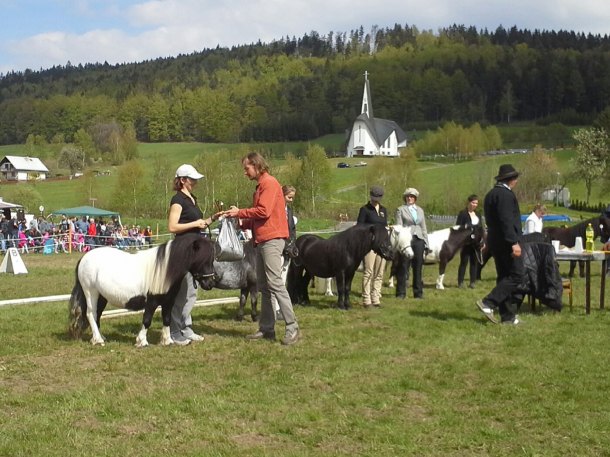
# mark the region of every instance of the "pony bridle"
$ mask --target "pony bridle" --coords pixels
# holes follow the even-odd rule
[[[216,276],[215,272],[207,274],[199,273],[192,273],[193,281],[194,288],[197,289],[197,285],[198,281],[200,283],[203,279]]]

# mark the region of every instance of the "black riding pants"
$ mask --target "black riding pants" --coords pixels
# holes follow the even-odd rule
[[[508,244],[492,249],[492,255],[494,259],[497,273],[496,285],[489,294],[485,297],[484,301],[499,309],[499,311],[502,321],[512,320],[523,300],[523,293],[519,292],[519,287],[524,279],[525,271],[523,261],[523,257],[514,258],[512,255],[512,247]]]
[[[413,293],[415,298],[423,298],[423,281],[422,277],[424,258],[425,244],[424,240],[414,237],[412,240],[411,244],[414,254],[413,259],[408,259],[404,256],[400,255],[399,265],[397,269],[397,273],[396,296],[403,298],[406,296],[407,282],[409,275],[409,269],[412,268],[412,283]]]
[[[470,264],[469,273],[470,284],[474,284],[476,282],[478,274],[478,262],[476,256],[476,251],[474,247],[467,245],[462,248],[460,252],[460,263],[458,269],[458,285],[461,285],[464,281],[466,269],[467,265]]]

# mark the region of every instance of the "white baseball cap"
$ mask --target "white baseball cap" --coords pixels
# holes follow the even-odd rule
[[[176,171],[175,177],[187,177],[196,180],[200,179],[204,177],[204,175],[200,174],[192,165],[188,164],[182,164]]]

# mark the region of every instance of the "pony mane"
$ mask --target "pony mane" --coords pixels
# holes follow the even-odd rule
[[[169,288],[177,282],[182,280],[185,275],[193,265],[194,261],[195,251],[193,247],[195,241],[201,237],[196,234],[186,234],[174,239],[166,242],[148,251],[151,257],[149,261],[145,263],[144,274],[146,281],[148,293],[155,295],[164,294],[168,292]]]
[[[600,236],[601,233],[600,224],[604,223],[604,221],[610,223],[610,219],[609,221],[608,218],[598,216],[593,218],[587,219],[572,226],[568,228],[570,228],[576,236],[580,236],[584,239],[587,226],[591,224],[594,231],[596,237]]]
[[[145,263],[145,271],[143,272],[146,279],[147,289],[148,293],[156,295],[163,294],[167,292],[171,284],[169,280],[168,269],[168,263],[169,257],[168,253],[171,249],[172,240],[170,240],[149,251],[151,256],[150,261]]]
[[[345,238],[346,248],[348,250],[351,252],[358,252],[362,250],[362,238],[359,236],[354,236],[355,233],[365,232],[369,232],[373,225],[369,224],[357,224],[344,231],[335,236]]]
[[[202,272],[205,264],[211,260],[214,254],[214,244],[208,239],[203,237],[198,234],[184,234],[160,246],[157,255],[157,268],[155,275],[165,279],[165,285],[168,289],[177,282],[182,280],[187,272],[192,271]]]

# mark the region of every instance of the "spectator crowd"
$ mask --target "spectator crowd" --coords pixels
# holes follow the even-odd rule
[[[10,247],[18,248],[22,254],[29,253],[66,253],[71,251],[86,252],[99,246],[112,246],[122,249],[141,249],[152,246],[154,236],[150,226],[142,227],[138,225],[122,225],[118,219],[113,217],[107,222],[101,218],[97,220],[92,217],[83,216],[79,218],[62,215],[60,221],[55,221],[50,217],[40,217],[31,219],[29,223],[23,218],[19,219],[16,215],[8,218],[6,214],[0,212],[0,252],[5,253]]]

